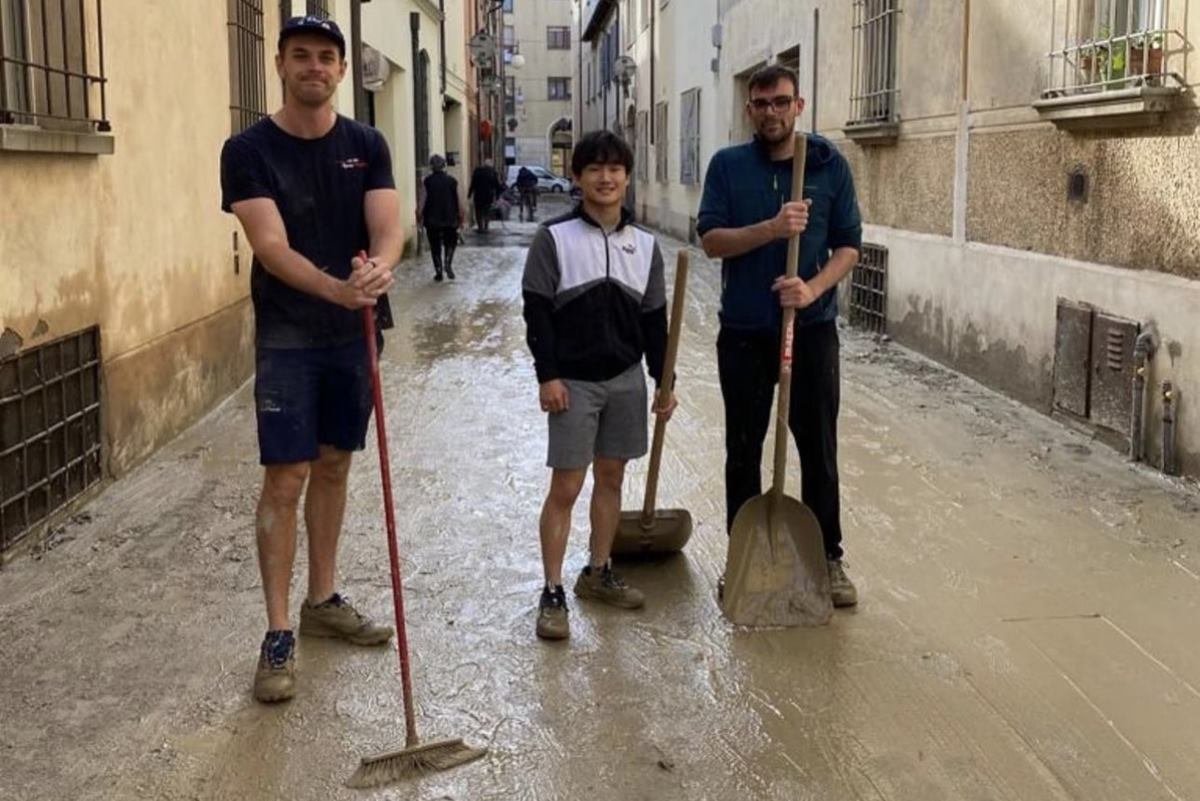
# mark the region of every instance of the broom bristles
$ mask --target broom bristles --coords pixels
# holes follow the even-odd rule
[[[360,789],[375,787],[434,772],[442,771],[468,763],[485,755],[488,749],[469,746],[459,739],[420,745],[363,758],[357,770],[347,783],[348,787]]]

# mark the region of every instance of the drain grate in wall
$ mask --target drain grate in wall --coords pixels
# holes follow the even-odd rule
[[[849,318],[851,325],[879,334],[886,333],[887,270],[888,254],[887,248],[881,246],[863,243],[860,262],[854,267],[851,280]]]
[[[0,553],[9,549],[38,524],[97,482],[101,478],[99,328],[93,327],[25,351],[0,362]]]

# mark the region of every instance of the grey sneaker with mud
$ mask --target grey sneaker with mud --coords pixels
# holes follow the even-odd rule
[[[377,646],[386,644],[395,632],[391,626],[377,623],[362,614],[345,598],[336,593],[330,600],[315,605],[306,600],[301,607],[299,633],[304,636],[339,639],[361,646]]]
[[[609,564],[602,568],[584,567],[574,587],[574,593],[580,598],[598,601],[614,607],[626,609],[638,609],[644,606],[644,593],[627,585],[612,569]]]

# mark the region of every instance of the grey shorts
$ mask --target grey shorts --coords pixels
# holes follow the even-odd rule
[[[593,382],[564,379],[569,395],[567,411],[548,415],[549,432],[547,466],[553,469],[585,469],[596,457],[626,460],[644,456],[648,448],[648,399],[646,382],[642,366],[640,362],[618,376],[602,382]]]

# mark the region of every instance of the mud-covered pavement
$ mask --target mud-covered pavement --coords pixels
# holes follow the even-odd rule
[[[250,386],[104,494],[54,536],[51,550],[0,570],[0,798],[7,799],[687,799],[991,799],[1200,799],[1200,498],[1041,416],[909,353],[846,331],[843,338],[842,474],[848,561],[863,600],[824,629],[748,633],[730,628],[716,610],[713,587],[723,564],[722,417],[715,368],[717,269],[694,258],[679,372],[680,407],[669,431],[660,504],[690,508],[699,528],[682,557],[626,569],[630,582],[648,591],[648,608],[636,614],[572,602],[572,638],[565,645],[536,642],[533,631],[540,572],[535,522],[545,484],[544,431],[520,313],[520,270],[531,227],[512,224],[487,247],[460,251],[457,283],[433,284],[427,259],[404,264],[394,295],[401,319],[384,352],[384,374],[421,728],[425,737],[460,736],[490,748],[489,756],[464,768],[374,792],[343,788],[359,757],[403,741],[395,652],[300,640],[298,698],[277,708],[255,704],[248,692],[264,623],[251,516],[259,483]],[[341,564],[344,591],[379,617],[391,609],[373,435],[354,468]],[[568,567],[576,571],[586,556],[586,496],[578,509]],[[638,506],[645,461],[634,466],[626,506]],[[297,606],[304,588],[301,553],[293,599]],[[794,453],[790,486],[799,494]]]

